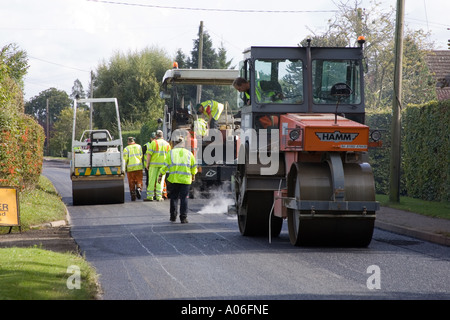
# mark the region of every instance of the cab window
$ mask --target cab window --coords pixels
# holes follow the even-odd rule
[[[360,64],[357,60],[312,60],[313,84],[313,102],[316,104],[336,104],[337,98],[330,93],[333,85],[340,83],[347,84],[351,89],[351,95],[345,98],[340,101],[353,104],[361,104]]]
[[[303,65],[301,60],[292,60],[288,59],[280,60],[263,59],[265,60],[255,60],[255,95],[258,103],[273,103],[296,104],[301,104],[303,101]]]

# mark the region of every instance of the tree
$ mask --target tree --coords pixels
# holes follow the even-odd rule
[[[71,101],[69,97],[65,91],[59,90],[55,88],[50,88],[46,90],[41,92],[36,96],[30,99],[25,105],[25,113],[34,116],[37,121],[46,129],[47,123],[47,99],[48,101],[48,111],[49,125],[53,124],[56,120],[62,110],[67,107],[71,106]]]
[[[26,74],[29,67],[26,52],[20,49],[14,44],[10,44],[3,47],[0,51],[0,117],[3,121],[0,121],[0,127],[3,127],[3,122],[7,122],[7,118],[12,118],[16,112],[23,113],[24,109],[23,92],[23,78]]]
[[[86,94],[83,88],[83,86],[80,80],[78,79],[76,79],[72,88],[72,93],[70,94],[70,98],[72,99],[79,98],[83,99],[86,98]]]
[[[163,100],[159,97],[160,85],[161,80],[166,70],[172,66],[171,60],[164,51],[157,48],[147,48],[139,52],[129,52],[128,54],[116,53],[108,62],[104,62],[98,67],[93,81],[95,97],[114,97],[118,99],[121,120],[133,122],[145,121],[146,119],[162,117],[163,108]],[[115,122],[115,115],[109,113],[105,113],[101,108],[94,110],[94,119],[97,126],[104,127],[108,127]]]
[[[232,60],[228,60],[227,62],[227,56],[226,58],[227,52],[224,46],[223,47],[223,43],[221,43],[221,47],[218,49],[217,60],[218,68],[221,69],[234,69],[235,67],[236,66],[231,66]]]
[[[204,69],[219,69],[218,61],[218,57],[213,46],[211,38],[206,30],[203,33],[203,53],[202,58],[203,56],[202,64]],[[191,52],[191,57],[188,63],[188,67],[195,69],[198,69],[200,34],[200,29],[197,37],[194,41],[194,46]]]
[[[75,99],[84,99],[86,98],[86,94],[83,88],[83,86],[80,80],[78,79],[76,79],[72,88],[72,92],[70,95],[70,99],[74,100]],[[88,109],[89,107],[84,103],[78,105],[79,108]]]
[[[62,110],[54,124],[52,134],[51,133],[50,145],[51,155],[58,156],[62,157],[67,156],[67,152],[71,149],[72,132],[73,122],[73,109],[69,107]],[[89,111],[77,108],[77,119],[76,123],[77,127],[75,131],[75,137],[78,139],[86,128],[89,128]]]
[[[179,69],[186,68],[187,66],[187,60],[186,56],[182,51],[181,49],[178,49],[176,53],[175,60],[176,63],[177,61]]]
[[[216,51],[213,47],[212,39],[206,30],[203,33],[203,61],[202,68],[207,69],[233,69],[235,66],[231,67],[232,60],[227,60],[227,52],[223,45]],[[202,85],[202,101],[211,99],[225,103],[225,102],[229,102],[231,108],[237,108],[236,99],[236,92],[234,88],[230,87],[211,85]],[[182,62],[188,68],[198,69],[198,63],[200,36],[200,31],[199,29],[198,38],[193,41],[194,45],[191,51],[191,57]],[[196,86],[188,85],[190,86],[179,86],[180,93],[184,95],[186,105],[190,102],[195,104],[196,100]],[[186,56],[178,49],[177,57],[182,58]]]
[[[337,4],[339,10],[334,19],[329,20],[328,30],[322,35],[312,37],[312,46],[355,46],[357,37],[363,35],[366,40],[364,53],[366,69],[365,86],[366,104],[369,109],[382,109],[391,107],[393,96],[394,38],[395,20],[394,9],[387,12],[381,11],[380,4],[375,1],[371,2],[372,7],[365,9],[360,7],[361,1],[356,0],[352,5],[341,2]],[[425,53],[433,47],[428,39],[429,35],[420,30],[414,31],[406,29],[404,38],[403,79],[403,95],[402,100],[404,105],[411,103],[422,103],[434,99],[436,95],[430,73],[425,62]],[[306,45],[306,40],[302,40],[302,45]]]
[[[41,126],[45,129],[46,135],[46,144],[48,152],[51,153],[51,151],[48,147],[51,141],[49,141],[53,131],[53,125],[63,109],[71,106],[71,101],[65,91],[58,90],[53,87],[42,92],[37,96],[34,97],[25,104],[25,113],[34,117]],[[48,105],[48,112],[47,109],[47,103]]]
[[[425,60],[426,53],[429,51],[428,46],[433,46],[426,41],[427,35],[421,30],[417,31],[408,31],[404,40],[404,51],[407,53],[404,55],[403,68],[403,82],[402,86],[403,90],[403,105],[414,104],[420,104],[428,102],[432,100],[437,100],[435,81],[431,73]]]
[[[27,72],[29,67],[28,63],[28,59],[26,51],[20,50],[16,44],[12,43],[3,47],[0,52],[0,59],[7,67],[9,76],[16,81],[19,85],[23,91],[23,79]]]

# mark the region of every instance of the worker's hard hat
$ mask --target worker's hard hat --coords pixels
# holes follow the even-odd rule
[[[160,130],[156,130],[156,136],[158,137],[162,137],[163,136],[163,132]]]
[[[128,140],[127,139],[128,143],[130,143],[135,142],[135,138],[133,137],[129,137],[127,138]]]
[[[156,136],[156,132],[152,132],[151,134],[151,138],[153,138],[153,140]]]

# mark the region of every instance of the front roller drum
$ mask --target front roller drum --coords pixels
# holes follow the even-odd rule
[[[72,177],[72,189],[73,205],[85,205],[108,204],[124,203],[124,179],[121,175],[116,177]]]
[[[295,246],[307,246],[311,245],[365,247],[369,245],[371,241],[374,227],[375,217],[375,211],[342,211],[320,210],[322,211],[288,209],[288,224],[290,241]],[[288,196],[299,200],[323,202],[328,202],[332,200],[334,191],[331,171],[329,164],[324,163],[297,163],[292,166],[288,181]],[[368,164],[344,164],[343,169],[345,181],[345,201],[375,202],[375,191],[372,171]]]
[[[375,220],[374,216],[369,218],[346,218],[342,217],[326,218],[321,218],[319,214],[313,218],[298,218],[298,224],[295,231],[289,227],[289,234],[291,243],[297,246],[319,246],[342,247],[366,247],[371,243]]]

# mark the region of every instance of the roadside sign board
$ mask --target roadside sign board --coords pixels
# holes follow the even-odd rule
[[[17,189],[13,187],[5,187],[1,186],[0,189],[0,226],[20,226],[19,211],[19,205]]]

